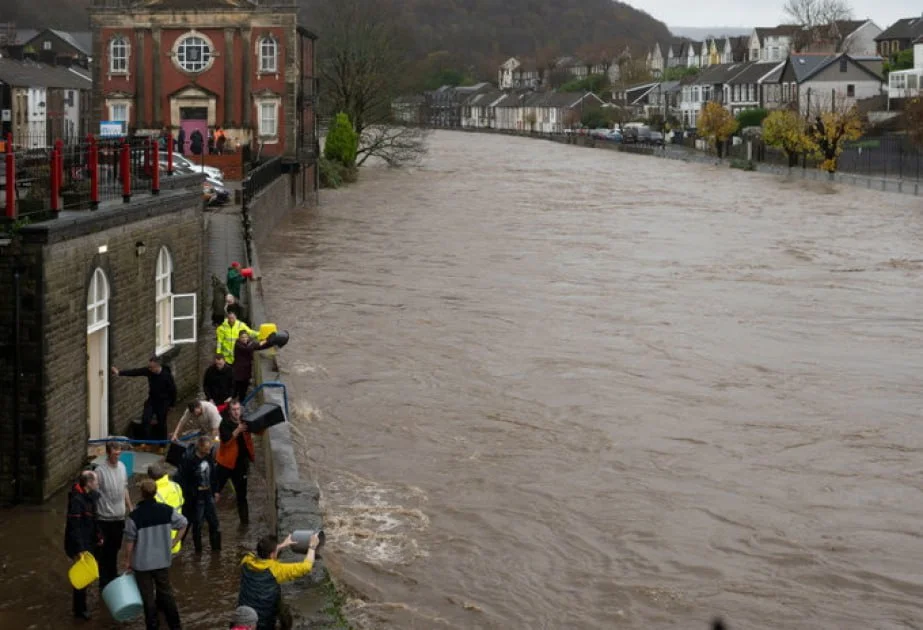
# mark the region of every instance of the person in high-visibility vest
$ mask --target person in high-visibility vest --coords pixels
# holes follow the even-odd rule
[[[153,464],[148,467],[148,477],[155,481],[157,489],[157,493],[155,497],[157,502],[169,505],[177,511],[181,511],[184,501],[184,497],[180,485],[170,479],[164,466],[159,464]],[[174,543],[171,552],[175,555],[180,551],[182,544],[182,539],[177,537],[178,531],[172,530],[172,539]]]
[[[253,337],[257,337],[257,332],[238,320],[234,312],[229,312],[224,322],[217,327],[216,332],[216,354],[220,354],[224,356],[227,364],[231,366],[234,362],[234,349],[239,337],[241,331],[244,331]]]

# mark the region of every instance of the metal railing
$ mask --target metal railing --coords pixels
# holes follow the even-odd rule
[[[273,157],[251,170],[242,183],[243,206],[247,207],[252,199],[262,190],[281,176],[284,172],[284,165],[281,157]]]
[[[168,172],[173,146],[169,140],[166,144],[166,159],[161,160],[162,148],[155,139],[144,137],[112,138],[97,139],[93,135],[78,143],[67,144],[61,140],[55,141],[50,147],[19,149],[8,135],[4,153],[0,153],[0,190],[0,207],[7,222],[29,217],[53,218],[61,210],[95,210],[102,203],[119,199],[127,203],[137,194],[159,194],[161,176]]]

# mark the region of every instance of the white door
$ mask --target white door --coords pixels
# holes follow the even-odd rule
[[[109,323],[108,316],[109,285],[105,273],[97,267],[91,280],[87,296],[87,417],[90,440],[108,437],[108,327]]]
[[[108,328],[102,328],[88,335],[87,341],[88,363],[87,368],[88,390],[88,416],[89,434],[91,439],[100,439],[108,436],[108,364],[107,360],[108,350]]]

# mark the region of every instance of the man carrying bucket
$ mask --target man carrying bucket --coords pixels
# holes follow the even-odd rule
[[[169,630],[180,630],[181,622],[169,577],[169,569],[172,563],[172,532],[177,530],[180,539],[187,526],[187,519],[169,505],[156,501],[157,485],[153,479],[144,479],[140,485],[142,499],[126,521],[124,537],[126,542],[126,552],[125,571],[133,571],[143,603],[146,626],[147,630],[156,630],[159,626],[159,612],[163,611]]]
[[[68,495],[67,521],[65,531],[65,553],[75,562],[82,553],[94,553],[100,545],[100,537],[96,522],[97,500],[99,483],[96,475],[93,471],[87,470],[82,472]],[[81,589],[73,588],[73,615],[77,618],[89,620],[90,616],[87,610],[87,598],[86,587]]]

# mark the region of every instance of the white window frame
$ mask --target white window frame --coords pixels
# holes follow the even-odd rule
[[[184,294],[173,294],[171,297],[171,309],[172,313],[171,324],[171,335],[174,344],[196,343],[197,339],[197,308],[196,301],[197,297],[195,293],[188,293]],[[183,321],[192,321],[191,337],[178,337],[176,333],[176,324]],[[184,312],[183,308],[178,309],[176,303],[191,300],[191,309],[189,309],[190,315],[177,315],[176,312]]]
[[[119,35],[114,37],[110,40],[108,48],[109,56],[109,74],[127,75],[129,71],[130,47],[127,37]]]
[[[279,45],[276,39],[270,34],[259,39],[258,44],[258,49],[259,73],[278,73],[279,69]]]
[[[279,112],[281,104],[281,99],[273,98],[275,99],[262,99],[257,101],[257,117],[259,138],[264,141],[277,141],[279,136]],[[273,112],[273,121],[274,127],[269,134],[264,124],[264,108],[271,108]]]
[[[52,50],[52,43],[50,40],[46,40],[44,41],[43,42],[43,50],[47,51]]]
[[[175,66],[184,73],[197,75],[208,71],[213,65],[216,58],[219,54],[212,40],[203,33],[195,30],[191,30],[177,38],[172,49],[172,57]],[[203,55],[204,59],[194,62],[189,62],[186,58],[188,51],[187,45],[194,39],[198,40],[207,51],[207,56]]]
[[[87,292],[87,331],[88,335],[109,326],[108,308],[110,291],[108,279],[105,273],[101,268],[97,267],[90,281]]]
[[[129,104],[122,102],[116,102],[110,104],[109,108],[110,112],[109,120],[112,121],[128,122],[129,118]],[[119,109],[124,109],[124,116],[116,113]]]
[[[170,350],[174,345],[172,330],[173,308],[172,293],[174,268],[172,256],[165,246],[159,250],[155,271],[155,354],[160,355]]]

